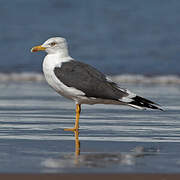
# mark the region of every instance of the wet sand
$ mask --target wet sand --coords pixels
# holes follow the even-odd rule
[[[180,179],[180,175],[178,174],[2,174],[4,175],[0,175],[0,178],[4,180],[12,180],[10,179],[17,180],[22,180],[26,179],[27,180],[41,180],[39,179],[48,180],[55,180],[59,179],[72,180],[85,180],[83,179],[90,180],[95,179],[99,180],[100,179],[107,180],[111,179],[116,180],[121,180],[119,179],[126,180],[153,180],[178,180]]]
[[[149,84],[144,85],[124,84],[124,86],[137,93],[166,106],[166,112],[156,111],[140,111],[127,107],[106,105],[82,106],[82,112],[80,120],[80,133],[78,139],[80,143],[80,147],[78,147],[73,133],[69,132],[64,132],[63,128],[69,128],[73,127],[75,115],[73,102],[67,100],[59,96],[44,83],[1,83],[0,86],[0,149],[0,173],[20,173],[25,174],[29,173],[74,174],[100,174],[104,173],[109,174],[117,174],[121,173],[125,174],[150,173],[179,173],[180,159],[179,145],[180,139],[180,86],[155,85]],[[127,178],[131,178],[131,175],[127,176]],[[133,177],[140,177],[133,175]]]

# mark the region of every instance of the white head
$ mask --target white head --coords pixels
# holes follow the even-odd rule
[[[42,45],[33,47],[31,50],[31,52],[36,52],[42,50],[46,51],[49,54],[58,54],[62,57],[67,57],[68,55],[68,48],[67,43],[65,38],[59,37],[54,37],[52,38],[51,38],[44,42]]]

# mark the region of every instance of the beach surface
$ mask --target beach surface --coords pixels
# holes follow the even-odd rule
[[[62,129],[74,127],[75,107],[74,103],[60,96],[56,93],[44,82],[10,82],[2,82],[0,85],[0,173],[79,173],[77,174],[86,173],[180,173],[180,112],[180,85],[136,84],[123,84],[123,86],[140,95],[150,99],[162,105],[165,111],[141,111],[129,107],[110,105],[83,105],[80,120],[80,132],[79,136],[80,146],[80,151],[78,156],[76,152],[77,149],[73,132],[66,132]]]

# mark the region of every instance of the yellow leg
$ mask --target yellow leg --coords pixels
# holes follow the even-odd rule
[[[66,129],[63,130],[68,131],[78,132],[79,126],[79,120],[81,109],[81,105],[80,104],[76,104],[76,119],[74,128]]]

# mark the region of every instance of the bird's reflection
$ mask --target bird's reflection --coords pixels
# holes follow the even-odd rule
[[[74,130],[75,140],[75,159],[74,163],[75,165],[79,165],[79,159],[80,151],[80,147],[79,134],[79,130],[75,131]]]
[[[80,147],[79,134],[79,130],[75,131],[74,130],[75,140],[75,155],[77,158],[80,154]]]
[[[66,168],[89,167],[94,168],[99,167],[103,168],[112,166],[116,164],[117,165],[135,165],[137,161],[136,162],[137,158],[143,157],[149,155],[156,155],[159,151],[159,149],[155,147],[151,148],[146,148],[142,146],[138,147],[136,147],[132,150],[131,151],[126,153],[124,152],[109,152],[105,153],[99,152],[89,152],[83,153],[82,151],[80,155],[80,148],[79,131],[74,131],[75,145],[75,152],[74,154],[70,153],[63,153],[60,157],[55,159],[49,158],[45,160],[42,164],[45,168],[53,168],[57,169]]]

